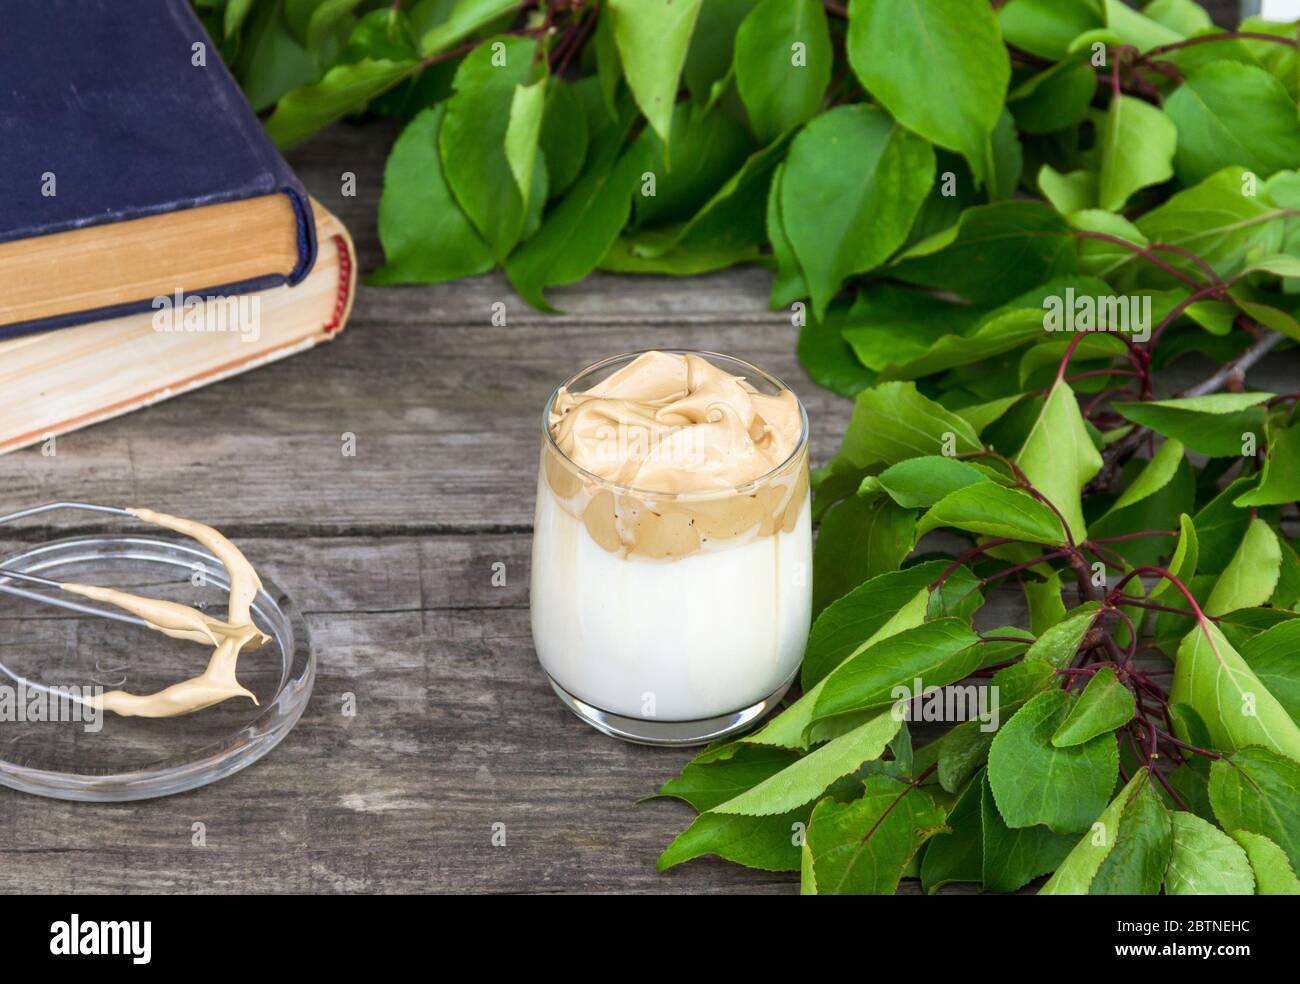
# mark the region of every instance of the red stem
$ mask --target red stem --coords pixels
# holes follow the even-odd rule
[[[1018,541],[1005,537],[1000,537],[988,540],[981,544],[977,545],[959,556],[950,564],[930,586],[931,591],[938,589],[955,571],[968,561],[974,559],[990,549],[998,546]]]
[[[1090,238],[1120,246],[1145,259],[1158,268],[1182,281],[1190,287],[1198,288],[1202,285],[1191,276],[1155,256],[1152,251],[1153,248],[1142,247],[1116,236],[1084,229],[1074,229],[1072,234],[1084,238]]]
[[[1150,49],[1141,56],[1140,61],[1147,62],[1163,54],[1200,44],[1242,39],[1281,43],[1294,48],[1300,46],[1300,41],[1288,37],[1260,32],[1229,31],[1215,34],[1201,35]]]

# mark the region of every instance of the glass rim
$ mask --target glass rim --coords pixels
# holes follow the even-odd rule
[[[798,394],[778,377],[743,359],[714,351],[688,348],[657,348],[627,352],[607,357],[582,368],[555,387],[546,401],[541,416],[541,427],[545,444],[570,469],[585,481],[617,494],[654,499],[672,499],[676,501],[695,501],[720,498],[742,494],[766,484],[775,476],[784,471],[806,451],[809,441],[809,422],[806,409]],[[630,362],[650,352],[698,356],[707,360],[718,359],[737,365],[746,371],[745,379],[750,373],[794,397],[800,416],[800,433],[793,450],[783,461],[760,476],[735,486],[725,488],[676,492],[646,489],[619,483],[595,474],[580,466],[560,448],[551,430],[549,418],[558,394],[584,376],[621,362]]]

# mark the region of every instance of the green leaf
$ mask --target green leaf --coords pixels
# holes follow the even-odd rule
[[[1160,109],[1135,97],[1122,95],[1112,98],[1108,108],[1101,138],[1101,162],[1098,188],[1100,208],[1112,211],[1118,211],[1138,189],[1163,182],[1174,175],[1172,163],[1179,134],[1172,120]]]
[[[275,104],[282,96],[301,86],[308,86],[319,80],[321,69],[318,59],[305,50],[292,35],[284,21],[281,5],[263,3],[253,10],[241,36],[237,61],[232,67],[251,106],[259,113]]]
[[[759,252],[756,246],[709,247],[677,246],[665,252],[658,248],[659,237],[644,233],[638,236],[619,236],[599,263],[599,269],[619,273],[644,274],[663,274],[675,276],[692,276],[758,260]]]
[[[1076,125],[1085,117],[1098,85],[1097,77],[1090,63],[1082,59],[1060,62],[1034,76],[1013,90],[1008,97],[1008,107],[1021,131],[1031,134],[1041,134],[1060,131]]]
[[[1119,818],[1119,826],[1114,845],[1099,867],[1089,889],[1090,894],[1127,895],[1158,895],[1169,862],[1172,846],[1172,825],[1170,816],[1152,782],[1148,782],[1135,789]]]
[[[1297,124],[1297,106],[1282,84],[1262,68],[1230,61],[1217,61],[1200,67],[1190,73],[1182,84],[1166,100],[1163,107],[1179,131],[1177,153],[1174,163],[1180,182],[1190,186],[1231,165],[1239,165],[1265,179],[1282,169],[1294,167],[1300,156],[1300,128]]]
[[[873,479],[896,503],[907,508],[928,508],[950,493],[966,486],[992,481],[988,474],[966,461],[940,455],[930,455],[904,460],[892,465]]]
[[[1250,479],[1238,479],[1229,485],[1195,515],[1194,523],[1198,546],[1196,572],[1203,574],[1218,574],[1224,570],[1234,554],[1247,529],[1250,519],[1249,511],[1235,506],[1234,501],[1250,483]]]
[[[485,272],[493,267],[493,258],[481,238],[453,198],[445,180],[438,151],[438,135],[446,110],[445,103],[420,113],[406,127],[392,149],[385,169],[384,188],[379,210],[379,232],[387,263],[373,275],[371,282],[380,284],[441,282]]]
[[[1248,857],[1259,895],[1300,895],[1300,883],[1286,855],[1279,846],[1267,837],[1247,831],[1235,830],[1230,832],[1230,836],[1243,847]]]
[[[780,211],[782,227],[807,280],[815,313],[820,316],[846,276],[878,267],[903,243],[933,180],[934,158],[932,147],[873,106],[840,106],[816,117],[796,136],[790,148],[781,185]],[[853,168],[843,167],[845,158],[856,161]]]
[[[802,669],[802,684],[807,691],[847,658],[883,636],[893,627],[898,616],[902,616],[916,626],[924,620],[930,585],[950,564],[945,560],[937,560],[880,574],[864,582],[833,602],[818,616],[811,629]]]
[[[979,319],[965,334],[944,334],[932,342],[918,356],[894,363],[891,359],[909,356],[909,346],[898,345],[889,350],[888,361],[879,373],[886,380],[915,380],[946,369],[970,365],[1015,349],[1038,337],[1042,330],[1042,310],[1030,310],[1008,306]],[[961,316],[956,323],[950,321],[937,324],[935,328],[959,327]],[[913,339],[916,344],[927,344],[927,339],[923,335]]]
[[[1136,225],[1149,241],[1180,247],[1198,256],[1222,278],[1227,279],[1239,273],[1249,257],[1278,253],[1281,247],[1284,214],[1263,195],[1242,194],[1249,182],[1246,170],[1239,166],[1225,168],[1192,187],[1179,192],[1137,220]],[[1162,254],[1168,263],[1194,276],[1202,276],[1199,267],[1191,260],[1173,254]],[[1168,282],[1167,274],[1144,271],[1144,277],[1155,282]]]
[[[1120,830],[1121,818],[1130,801],[1140,792],[1148,790],[1151,781],[1149,771],[1141,768],[1091,826],[1090,830],[1079,841],[1039,893],[1045,895],[1081,895],[1088,894],[1102,865],[1114,849]]]
[[[448,183],[456,198],[499,262],[505,259],[521,236],[525,222],[526,200],[508,154],[507,142],[517,87],[528,84],[536,43],[525,39],[505,38],[479,44],[462,62],[454,78],[455,93],[447,102],[447,110],[439,136],[439,149]],[[523,113],[533,120],[528,129],[535,148],[541,89],[536,98],[524,101],[535,107]]]
[[[1240,655],[1255,675],[1284,708],[1294,721],[1300,722],[1300,659],[1295,658],[1300,649],[1300,619],[1292,619],[1278,624],[1252,637],[1241,646]]]
[[[781,214],[781,202],[784,183],[785,165],[783,161],[774,170],[765,211],[765,227],[768,239],[771,244],[777,268],[771,291],[770,305],[774,310],[800,298],[810,296],[807,280],[791,245]]]
[[[805,807],[783,815],[755,817],[707,812],[699,814],[688,828],[676,837],[656,861],[656,870],[662,872],[676,865],[695,858],[712,855],[753,868],[771,871],[798,871],[800,866],[799,825],[808,823],[810,811]]]
[[[765,207],[775,172],[788,147],[790,135],[786,135],[749,155],[683,227],[674,245],[724,247],[743,244],[757,246],[765,241]]]
[[[944,814],[924,790],[882,774],[867,778],[863,798],[843,805],[830,798],[818,803],[808,824],[807,839],[818,894],[893,894],[908,862],[929,838],[946,829]]]
[[[848,314],[848,306],[841,302],[833,302],[823,317],[809,316],[800,330],[797,351],[799,360],[810,376],[820,385],[842,396],[852,397],[875,382],[876,374],[862,366],[843,336],[843,326]]]
[[[1095,172],[1084,170],[1077,170],[1062,175],[1048,164],[1043,164],[1038,173],[1037,180],[1040,192],[1059,212],[1066,214],[1094,208],[1098,198],[1098,177]]]
[[[886,498],[872,499],[852,497],[834,506],[824,515],[814,554],[813,587],[814,613],[819,613],[826,605],[868,579],[898,568],[914,543],[914,513],[898,506]]]
[[[1170,895],[1254,895],[1254,877],[1246,851],[1225,833],[1194,814],[1179,811],[1172,814],[1173,843],[1165,878],[1166,893]]]
[[[1025,394],[1017,394],[983,403],[957,407],[955,412],[972,426],[978,434],[982,434],[984,430],[999,420],[1025,398]]]
[[[361,0],[310,0],[305,4],[286,4],[286,18],[291,29],[300,28],[296,32],[307,49],[315,51],[319,49],[348,19]],[[305,11],[308,15],[305,21],[295,25],[294,14],[295,8]]]
[[[1007,488],[991,483],[966,487],[949,494],[921,517],[916,526],[917,538],[935,528],[949,526],[986,536],[1003,537],[1050,545],[1062,545],[1064,535],[1061,523],[1048,507],[1020,490]]]
[[[599,12],[593,45],[597,72],[597,81],[606,110],[611,118],[615,118],[619,115],[617,101],[619,83],[623,77],[619,54],[614,34],[614,11],[610,5],[604,5]]]
[[[1007,826],[998,811],[986,777],[973,785],[979,786],[983,831],[982,881],[985,891],[1014,892],[1035,878],[1055,870],[1072,850],[1075,840],[1073,835],[1056,833],[1042,825],[1014,829]]]
[[[712,808],[714,812],[755,816],[782,814],[814,800],[837,780],[856,772],[864,763],[878,759],[899,729],[902,720],[886,710],[859,726],[825,744],[754,786],[731,799]]]
[[[266,125],[268,133],[279,149],[288,149],[318,130],[348,114],[360,110],[371,100],[411,74],[418,66],[418,62],[366,58],[353,63],[336,65],[328,70],[319,82],[285,93]]]
[[[849,62],[866,89],[903,125],[934,143],[962,154],[980,184],[985,178],[985,146],[1003,108],[1011,66],[994,13],[983,0],[950,0],[944,4],[918,3],[908,0],[852,0],[849,6],[849,26],[846,45]]]
[[[977,781],[968,784],[948,813],[945,823],[950,832],[937,834],[926,846],[920,869],[922,888],[929,895],[945,885],[956,882],[982,882],[982,848],[983,838],[980,810],[981,783]]]
[[[1173,478],[1183,458],[1184,450],[1182,443],[1174,439],[1167,439],[1144,467],[1142,471],[1134,481],[1124,489],[1120,496],[1107,512],[1113,512],[1138,502],[1154,494],[1167,485]]]
[[[1116,243],[1089,237],[1081,237],[1077,244],[1079,270],[1092,276],[1107,277],[1121,270],[1134,259],[1134,251]],[[1142,247],[1149,245],[1147,238],[1133,223],[1123,216],[1098,209],[1085,209],[1071,214],[1069,220],[1074,227],[1082,231],[1100,233]]]
[[[505,156],[520,195],[526,208],[530,190],[533,184],[533,168],[537,153],[546,96],[546,79],[539,79],[530,85],[516,84],[510,104],[508,124],[505,133]]]
[[[1275,429],[1269,428],[1267,451],[1259,485],[1234,499],[1234,505],[1253,507],[1271,505],[1283,505],[1300,500],[1300,423],[1287,428]]]
[[[734,44],[738,27],[760,0],[705,0],[698,16],[683,71],[683,79],[692,99],[703,106],[717,99],[730,83],[733,69]]]
[[[852,416],[841,445],[840,454],[861,466],[879,462],[891,464],[910,458],[941,453],[961,454],[982,449],[978,436],[966,421],[918,392],[916,385],[910,382],[887,382],[863,391],[857,395]]]
[[[539,141],[546,164],[551,195],[557,196],[567,190],[580,173],[588,151],[589,135],[587,120],[580,101],[569,84],[554,77],[549,83]]]
[[[1193,0],[1152,0],[1142,8],[1142,13],[1147,17],[1181,34],[1188,36],[1213,29],[1213,24],[1207,11]]]
[[[669,145],[671,120],[679,81],[702,0],[609,0],[608,8],[613,17],[613,33],[624,75],[638,107],[664,144]]]
[[[792,751],[777,748],[746,745],[739,745],[730,750],[725,759],[701,763],[693,760],[684,767],[680,776],[663,784],[654,796],[679,798],[700,812],[704,812],[730,800],[783,770],[798,759]]]
[[[224,36],[228,38],[239,31],[252,6],[252,0],[230,0],[224,11],[223,26]]]
[[[1057,749],[1050,740],[1072,710],[1073,698],[1059,690],[1050,690],[1033,698],[1003,725],[992,742],[989,754],[989,780],[999,811],[1009,827],[1017,828],[1043,824],[1060,833],[1085,830],[1105,808],[1118,771],[1118,754],[1114,736],[1107,733],[1078,746]]]
[[[954,303],[931,294],[884,283],[869,283],[860,291],[845,319],[843,335],[862,365],[877,372],[922,356],[950,331],[964,331],[978,320],[982,312],[973,306]]]
[[[1241,542],[1228,565],[1215,584],[1204,606],[1205,612],[1213,617],[1244,608],[1260,607],[1268,602],[1278,581],[1281,564],[1281,548],[1276,534],[1263,520],[1256,518],[1251,521]]]
[[[947,369],[964,367],[1014,350],[1044,337],[1044,305],[1068,290],[1090,295],[1108,294],[1110,287],[1095,277],[1059,277],[1041,284],[986,313],[966,304],[955,304],[931,298],[905,301],[908,291],[879,286],[871,290],[872,303],[862,305],[862,316],[868,324],[844,331],[862,363],[878,370],[884,380],[914,380]]]
[[[1006,42],[1037,56],[1057,61],[1065,57],[1073,41],[1082,34],[1106,26],[1106,18],[1100,0],[1011,0],[998,10],[998,19]]]
[[[1081,489],[1102,467],[1102,459],[1087,431],[1073,391],[1063,380],[1057,380],[1050,390],[1041,412],[1015,460],[1031,482],[1063,515],[1076,543],[1087,537],[1081,506]]]
[[[420,39],[420,50],[426,56],[443,51],[464,40],[508,12],[519,7],[519,0],[455,0],[446,18],[428,29]]]
[[[506,261],[505,272],[520,295],[535,307],[550,308],[542,292],[547,287],[575,282],[590,273],[608,252],[631,211],[631,198],[646,164],[645,145],[637,143],[620,157],[621,142],[632,120],[627,113],[623,120],[595,134],[586,167],[572,189],[547,215],[537,233],[519,247]]]
[[[1004,108],[992,132],[986,156],[986,187],[990,201],[1006,200],[1014,197],[1018,189],[1023,166],[1023,154],[1015,121],[1010,112]]]
[[[1300,556],[1292,543],[1280,538],[1279,544],[1282,559],[1278,581],[1273,594],[1268,603],[1275,609],[1295,611],[1300,604]]]
[[[1293,872],[1300,869],[1300,787],[1300,763],[1279,753],[1263,748],[1245,748],[1222,760],[1212,762],[1209,795],[1215,815],[1224,828],[1231,831],[1244,830],[1269,838],[1285,852]]]
[[[692,103],[677,104],[673,114],[671,128],[671,145],[675,156],[670,167],[667,156],[668,150],[652,131],[644,131],[640,139],[646,144],[650,162],[647,169],[656,175],[655,194],[636,197],[637,222],[643,226],[687,221],[698,212],[748,158],[751,144],[743,126],[719,111],[703,114]]]
[[[928,344],[923,353],[898,364],[888,364],[879,372],[882,379],[918,379],[948,368],[960,369],[1014,350],[1042,337],[1044,316],[1041,301],[1025,307],[1027,298],[1021,296],[975,321],[970,329],[961,328],[960,319],[957,324],[948,323],[947,327],[957,327],[963,334],[945,334],[931,343],[923,336],[914,340],[920,344]],[[1031,294],[1036,295],[1062,284],[1062,279],[1050,281]],[[909,346],[897,345],[892,351],[893,357],[910,355]]]
[[[819,0],[764,0],[745,17],[735,36],[734,63],[737,86],[757,138],[766,143],[817,114],[831,76],[833,53],[825,11]]]
[[[1132,691],[1118,680],[1113,668],[1103,667],[1092,677],[1065,719],[1051,738],[1052,744],[1058,748],[1079,745],[1096,737],[1117,730],[1133,718],[1137,705]]]
[[[1142,52],[1154,47],[1182,40],[1182,34],[1130,7],[1121,0],[1105,0],[1104,6],[1107,27],[1122,43],[1135,46]]]
[[[825,677],[814,710],[814,721],[883,705],[890,705],[899,699],[894,689],[905,688],[912,697],[914,681],[921,680],[924,688],[943,686],[963,678],[979,666],[981,654],[977,647],[978,637],[961,618],[942,618],[902,631],[883,639],[847,660]]]
[[[372,10],[358,19],[347,34],[345,47],[336,60],[349,64],[365,58],[387,59],[393,61],[416,60],[420,57],[411,22],[405,14],[390,7],[384,10]],[[324,12],[329,4],[323,4],[316,10]],[[425,106],[421,105],[413,108],[412,114]],[[453,64],[449,58],[444,66]],[[310,6],[316,0],[306,0]],[[439,99],[447,94],[442,90]],[[440,71],[431,73],[441,75]]]
[[[1185,513],[1180,515],[1180,530],[1176,548],[1166,568],[1171,574],[1185,584],[1190,581],[1196,570],[1199,551],[1197,531],[1190,517]],[[1163,579],[1152,589],[1150,597],[1154,601],[1167,592],[1176,590],[1168,579]]]
[[[1023,589],[1029,610],[1030,631],[1036,636],[1041,636],[1044,632],[1063,619],[1066,611],[1062,596],[1060,572],[1055,570],[1044,581],[1032,580],[1024,580]]]
[[[1120,402],[1115,404],[1115,409],[1128,419],[1182,443],[1189,449],[1211,457],[1236,457],[1242,454],[1244,433],[1261,433],[1264,425],[1265,411],[1258,405],[1271,397],[1269,393],[1221,393],[1208,396],[1134,403]]]
[[[1173,683],[1170,693],[1171,702],[1189,704],[1205,722],[1216,748],[1227,751],[1258,745],[1295,757],[1300,756],[1300,729],[1215,625],[1208,621],[1187,634],[1177,651]]]
[[[976,303],[998,304],[1027,292],[1053,277],[1063,277],[1075,271],[1074,239],[1069,223],[1050,206],[1036,201],[1018,200],[973,207],[963,212],[958,225],[909,248],[890,269],[890,274],[904,281],[953,291]]]

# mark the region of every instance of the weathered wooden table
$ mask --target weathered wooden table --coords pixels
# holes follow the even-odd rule
[[[61,439],[55,458],[31,450],[0,458],[0,511],[57,498],[152,506],[202,519],[223,529],[306,611],[319,665],[312,704],[293,733],[264,761],[220,783],[178,797],[123,805],[69,804],[0,790],[0,890],[68,892],[792,892],[797,880],[703,859],[656,876],[653,860],[693,814],[677,801],[635,802],[677,771],[690,753],[630,746],[598,734],[569,714],[551,692],[532,651],[528,615],[529,549],[541,406],[553,385],[596,357],[654,345],[724,350],[771,369],[797,389],[809,408],[817,463],[834,451],[850,405],[814,385],[797,365],[789,317],[767,312],[768,273],[743,269],[687,281],[599,276],[554,296],[564,315],[542,316],[521,303],[499,275],[434,288],[361,288],[348,330],[332,345],[165,404]],[[318,138],[291,158],[311,192],[350,225],[365,271],[381,261],[374,220],[391,129],[343,125]],[[357,174],[357,197],[338,194],[344,170]],[[206,847],[192,846],[193,823],[206,826]],[[490,322],[495,302],[506,304],[507,325]],[[355,435],[356,457],[341,453],[344,434]],[[492,846],[493,825],[505,824],[505,846]],[[493,566],[505,564],[505,585],[493,586]],[[1269,372],[1295,378],[1294,359]],[[356,695],[356,716],[342,713],[348,693]]]
[[[633,747],[598,734],[572,716],[552,693],[534,656],[527,616],[530,538],[542,405],[554,384],[594,358],[649,346],[689,346],[733,352],[785,377],[808,402],[819,460],[832,452],[849,404],[814,386],[797,367],[789,318],[766,312],[767,273],[753,268],[693,281],[600,277],[554,296],[566,314],[547,317],[528,308],[498,275],[430,288],[361,288],[348,329],[328,346],[162,405],[60,439],[55,458],[34,449],[0,458],[0,511],[57,498],[147,505],[208,521],[225,531],[306,611],[319,666],[313,699],[303,719],[280,747],[247,771],[190,794],[126,805],[68,804],[0,790],[0,890],[106,892],[470,892],[791,890],[793,880],[702,860],[656,876],[654,857],[693,816],[684,803],[635,803],[676,771],[689,753]],[[392,129],[342,125],[290,158],[312,193],[343,218],[355,235],[363,272],[381,263],[374,218]],[[357,173],[357,197],[339,195],[342,171]],[[207,847],[191,846],[191,825],[205,824]],[[495,301],[506,304],[506,327],[490,323]],[[343,434],[355,434],[356,457],[342,455]],[[356,716],[342,714],[343,694],[356,694]],[[491,845],[496,823],[505,823],[506,846]],[[496,563],[505,564],[505,585],[492,586]],[[88,530],[83,515],[59,520]]]

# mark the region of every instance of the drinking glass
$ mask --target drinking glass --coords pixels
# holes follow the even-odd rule
[[[551,411],[560,392],[582,393],[643,354],[629,353],[589,365],[554,390],[544,409],[532,556],[531,599],[532,632],[539,660],[559,698],[579,717],[604,733],[635,742],[658,745],[699,745],[747,727],[775,707],[792,682],[803,656],[811,615],[811,524],[809,499],[807,414],[799,403],[800,435],[790,457],[758,479],[724,490],[669,493],[620,485],[582,469],[560,449],[550,429]],[[748,363],[716,353],[676,350],[674,354],[699,356],[768,395],[787,389],[778,379]],[[617,435],[620,441],[644,440],[643,431]]]

